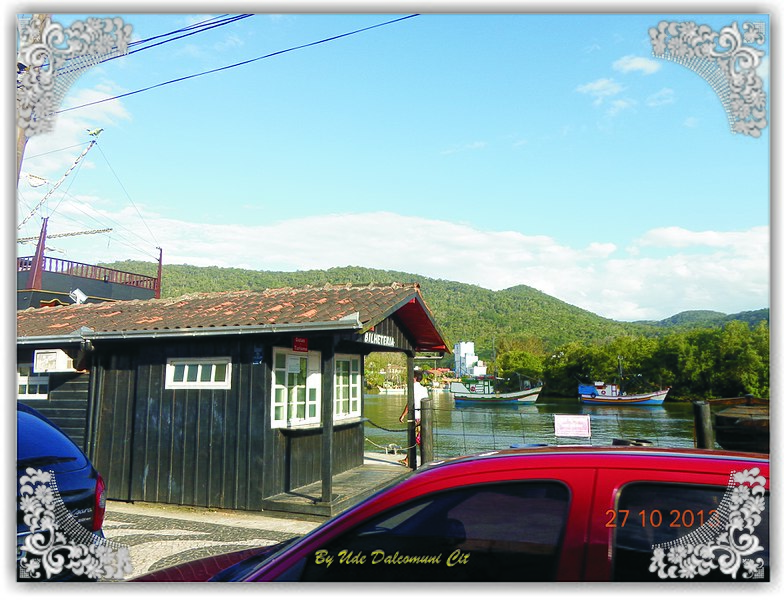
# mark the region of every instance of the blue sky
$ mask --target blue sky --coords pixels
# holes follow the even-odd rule
[[[706,309],[730,313],[770,306],[770,126],[758,138],[731,133],[726,112],[714,90],[697,74],[684,66],[653,57],[649,29],[662,21],[693,22],[718,31],[735,23],[763,22],[766,34],[758,73],[769,93],[769,20],[766,14],[424,14],[342,38],[137,93],[132,92],[390,21],[410,13],[366,14],[262,14],[104,63],[79,76],[63,102],[53,132],[29,140],[21,172],[56,182],[90,140],[86,129],[105,129],[83,163],[17,235],[36,236],[43,216],[50,216],[49,233],[112,227],[112,233],[50,240],[57,256],[83,262],[131,259],[154,260],[161,246],[165,263],[289,271],[351,265],[396,270],[499,289],[524,284],[606,317],[622,320],[661,319],[685,310]],[[139,41],[223,14],[206,12],[197,14],[119,14]],[[18,187],[17,225],[46,192],[23,176]],[[53,14],[63,26],[88,15]],[[17,245],[19,255],[32,254],[32,246]],[[121,98],[86,106],[90,102],[126,94]]]

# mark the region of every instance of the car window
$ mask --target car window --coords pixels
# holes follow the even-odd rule
[[[753,579],[752,570],[762,579],[768,579],[769,548],[768,495],[760,499],[757,509],[744,516],[758,515],[749,521],[735,523],[741,527],[728,536],[728,516],[731,512],[728,502],[732,497],[733,488],[715,486],[639,483],[624,486],[617,497],[616,508],[606,513],[606,527],[613,527],[613,579],[617,581],[632,581],[693,580],[697,581],[732,580],[732,575],[723,573],[718,564],[739,564],[735,579],[741,581]],[[759,550],[751,551],[753,546],[743,547],[750,539],[740,540],[738,536],[749,533],[758,539]],[[654,556],[654,545],[661,545],[658,560]]]
[[[428,496],[388,511],[319,548],[308,556],[298,579],[308,581],[543,581],[555,579],[563,534],[569,507],[569,491],[561,482],[520,482],[464,487]]]

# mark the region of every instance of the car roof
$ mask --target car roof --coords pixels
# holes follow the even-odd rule
[[[54,471],[60,473],[79,470],[89,466],[89,461],[83,451],[59,428],[37,411],[17,402],[16,456],[17,462],[17,469],[36,468]]]
[[[769,464],[769,454],[690,448],[670,448],[634,446],[547,446],[545,447],[520,448],[482,452],[470,455],[438,460],[428,463],[414,472],[411,478],[447,476],[447,472],[456,475],[460,473],[478,473],[482,471],[534,468],[557,464],[559,468],[573,466],[602,468],[611,466],[638,467],[641,462],[646,463],[646,468],[681,469],[694,470],[699,465],[746,462],[761,464]]]
[[[716,449],[684,448],[670,448],[650,446],[618,446],[568,445],[566,446],[543,446],[505,449],[489,451],[429,462],[424,468],[433,468],[445,464],[452,464],[497,458],[544,456],[580,456],[597,458],[603,456],[627,456],[642,457],[649,456],[678,458],[746,460],[767,462],[770,458],[768,454]]]

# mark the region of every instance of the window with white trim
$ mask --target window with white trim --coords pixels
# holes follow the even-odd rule
[[[231,357],[211,357],[209,358],[184,358],[168,359],[166,367],[166,389],[231,389]]]
[[[273,348],[272,388],[272,427],[283,427],[321,423],[320,403],[321,387],[321,355],[318,351],[296,352],[289,349]]]
[[[356,355],[336,355],[335,362],[334,413],[335,419],[358,417],[361,413],[360,401],[361,397],[361,368],[360,357]]]
[[[49,374],[37,374],[33,372],[32,364],[20,364],[17,368],[17,375],[18,391],[17,400],[22,401],[33,399],[47,399],[49,390]]]

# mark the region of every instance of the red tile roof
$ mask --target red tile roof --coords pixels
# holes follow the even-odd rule
[[[414,336],[417,350],[449,351],[421,295],[418,284],[393,283],[384,285],[327,285],[323,287],[286,288],[253,291],[198,293],[174,298],[109,302],[36,308],[17,311],[17,334],[19,339],[73,335],[78,335],[80,328],[89,328],[90,332],[105,337],[131,332],[137,335],[166,331],[171,333],[191,331],[197,329],[233,330],[241,327],[267,329],[279,326],[294,330],[305,330],[314,328],[357,329],[361,334],[395,313]],[[358,318],[362,326],[356,325]]]

